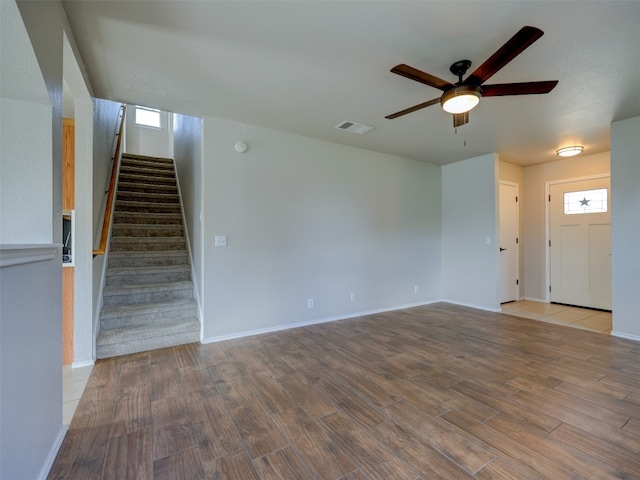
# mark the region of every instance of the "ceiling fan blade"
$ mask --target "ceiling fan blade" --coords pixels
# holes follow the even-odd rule
[[[391,72],[413,80],[439,89],[443,91],[447,91],[455,86],[449,82],[404,64],[401,64],[394,67],[390,70]]]
[[[419,104],[389,115],[384,118],[389,119],[393,119],[416,111],[430,106],[436,104],[440,102],[439,96],[438,98]]]
[[[480,85],[487,80],[543,35],[543,31],[535,27],[529,26],[525,26],[509,40],[498,50],[472,73],[463,83],[466,85]]]
[[[511,83],[507,84],[502,84],[486,85],[482,86],[482,96],[485,97],[497,96],[516,95],[539,94],[545,94],[550,92],[557,85],[558,81],[539,81],[537,82]]]
[[[454,128],[456,128],[469,122],[469,112],[464,112],[466,113],[457,114],[453,114],[453,124]]]

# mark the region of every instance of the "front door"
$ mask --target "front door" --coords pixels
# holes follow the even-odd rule
[[[550,298],[551,302],[602,309],[611,310],[611,255],[610,216],[611,194],[609,176],[595,179],[572,181],[550,185],[549,191],[550,273]]]

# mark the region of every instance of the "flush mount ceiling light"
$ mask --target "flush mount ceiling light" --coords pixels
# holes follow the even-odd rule
[[[557,150],[556,153],[558,156],[565,157],[569,157],[577,155],[583,152],[583,146],[568,146],[570,147],[565,147]]]
[[[445,92],[440,99],[441,105],[444,111],[453,114],[459,114],[468,112],[478,104],[482,95],[481,87],[470,85],[463,85],[451,89]]]

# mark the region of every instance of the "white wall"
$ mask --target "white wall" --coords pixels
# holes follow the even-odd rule
[[[498,161],[497,154],[488,154],[442,167],[442,288],[445,301],[493,311],[499,310],[499,264],[497,239],[499,238],[498,223]]]
[[[202,319],[202,310],[204,302],[203,287],[203,226],[202,222],[203,214],[203,126],[202,119],[189,116],[176,114],[174,118],[174,155],[185,220],[185,224],[191,257],[194,285],[196,296],[200,310],[200,319]]]
[[[107,196],[105,192],[108,190],[113,163],[112,159],[114,152],[114,140],[117,129],[120,109],[121,104],[107,100],[94,98],[93,103],[93,200],[92,204],[93,210],[93,246],[97,247],[99,243],[102,227]],[[98,255],[93,260],[93,277],[92,281],[93,293],[93,331],[96,336],[99,329],[99,316],[101,305],[102,286],[106,267],[106,255]]]
[[[132,154],[150,156],[164,158],[174,158],[173,133],[173,115],[163,111],[160,112],[162,128],[158,129],[148,127],[140,126],[135,123],[135,105],[127,105],[128,113],[126,121],[125,142],[124,152]]]
[[[52,139],[40,135],[44,132],[52,132],[52,110],[50,98],[35,55],[15,2],[2,2],[2,10],[0,34],[0,51],[2,62],[0,70],[0,133],[2,137],[0,144],[0,244],[19,243],[51,243],[53,230],[51,210],[52,204]],[[24,132],[33,131],[37,141],[24,141]]]
[[[440,168],[430,164],[343,146],[210,117],[204,118],[204,253],[205,340],[308,322],[319,321],[428,302],[441,298]],[[249,150],[241,155],[234,150],[234,143],[240,139],[248,141]],[[214,247],[214,235],[228,235],[227,247]],[[309,297],[315,299],[315,309],[306,308]],[[351,292],[356,293],[356,301],[350,301]],[[414,285],[419,285],[419,293],[414,293]]]
[[[548,288],[546,257],[546,229],[545,206],[547,202],[545,195],[545,183],[557,180],[610,173],[609,152],[591,155],[586,155],[524,168],[525,188],[526,194],[523,198],[523,205],[525,225],[524,232],[525,258],[525,297],[533,300],[546,301]],[[611,198],[615,198],[614,190]]]
[[[63,45],[64,103],[75,120],[75,143],[74,148],[75,180],[74,191],[75,195],[74,290],[74,365],[81,365],[93,362],[94,333],[93,328],[93,291],[92,287],[93,267],[92,247],[93,243],[93,207],[93,105],[89,86],[82,69],[82,62],[76,51],[73,35],[69,31],[64,34]]]
[[[640,341],[640,181],[640,117],[633,118],[612,123],[611,140],[612,210],[612,265],[613,335],[630,338]]]
[[[0,217],[3,227],[0,251],[0,479],[44,479],[65,433],[62,420],[61,301],[61,256],[62,82],[64,12],[59,2],[27,2],[1,1],[0,6],[0,52],[2,64],[0,82],[0,108],[2,119],[0,127],[1,190]]]

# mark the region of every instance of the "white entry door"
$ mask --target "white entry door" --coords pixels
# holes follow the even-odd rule
[[[610,216],[611,194],[609,177],[555,184],[549,187],[550,275],[550,298],[551,302],[611,310],[611,255]]]
[[[499,210],[500,232],[499,250],[501,281],[501,295],[500,303],[508,302],[517,300],[519,296],[519,249],[518,226],[518,186],[514,184],[500,182],[499,189]]]

